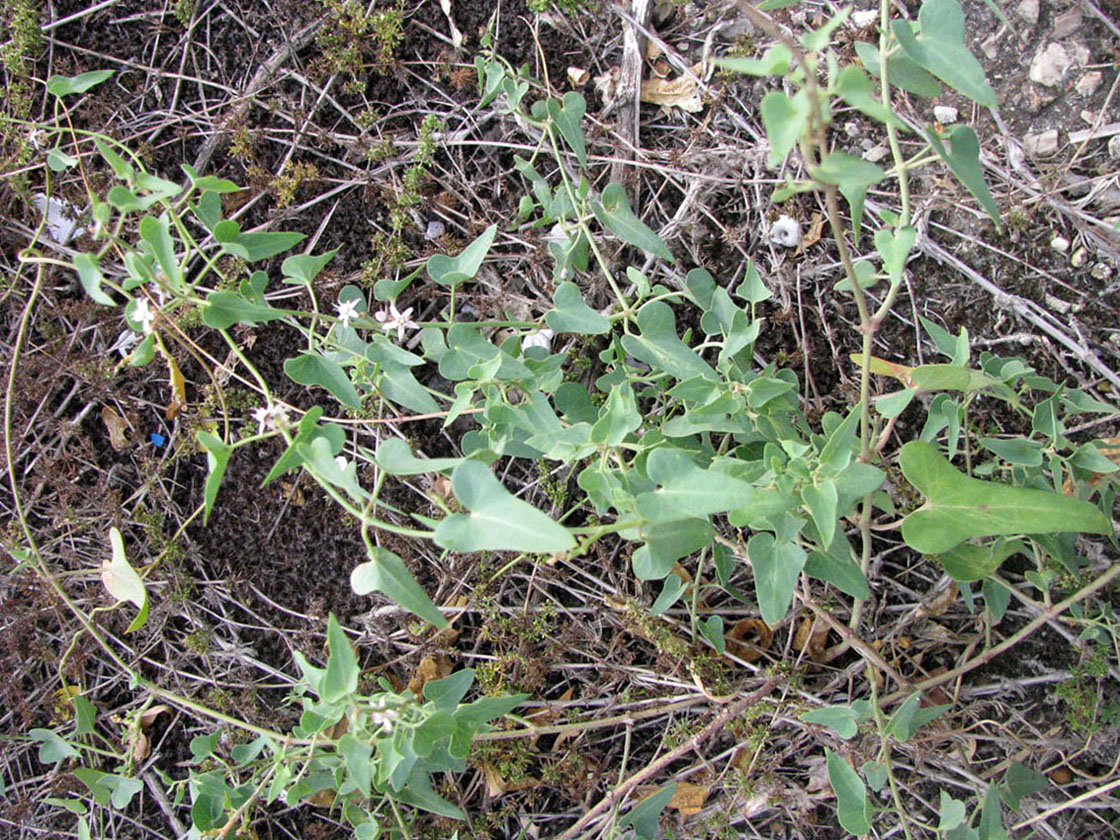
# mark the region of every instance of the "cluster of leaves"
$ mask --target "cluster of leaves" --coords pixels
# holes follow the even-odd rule
[[[299,723],[287,734],[262,731],[253,741],[229,746],[229,732],[220,730],[191,739],[190,776],[178,780],[163,774],[176,806],[190,795],[191,838],[228,833],[240,823],[250,824],[254,808],[278,801],[293,806],[308,800],[337,807],[359,840],[371,840],[382,835],[382,824],[391,824],[400,803],[453,819],[463,819],[461,810],[434,792],[430,776],[436,772],[462,772],[475,735],[493,729],[489,722],[511,711],[526,698],[522,694],[463,702],[475,679],[470,668],[424,684],[421,697],[394,691],[386,681],[375,694],[361,693],[357,657],[333,613],[328,620],[329,657],[325,668],[317,668],[296,653],[303,680],[289,699],[302,707]],[[112,743],[97,730],[97,708],[86,697],[72,695],[75,725],[66,738],[49,729],[33,729],[29,735],[39,742],[39,760],[49,765],[73,758],[85,763],[73,771],[98,804],[124,809],[144,785],[130,776],[131,754],[119,755],[104,747]],[[80,799],[56,798],[51,802],[79,815],[79,836],[90,837],[85,805]],[[91,765],[116,764],[112,771]]]
[[[655,609],[663,612],[680,599],[685,587],[672,571],[678,560],[699,554],[729,596],[756,607],[769,625],[785,617],[802,574],[831,585],[858,602],[870,596],[866,571],[872,518],[899,516],[899,499],[886,490],[891,461],[870,447],[907,407],[924,405],[928,416],[920,435],[898,451],[898,469],[924,501],[899,521],[907,545],[935,557],[963,586],[982,580],[986,607],[1002,612],[1008,595],[990,576],[1016,551],[1034,558],[1041,589],[1052,558],[1077,571],[1074,532],[1111,534],[1111,488],[1090,504],[1089,480],[1117,469],[1092,443],[1076,446],[1064,436],[1067,417],[1112,408],[1038,375],[1022,361],[985,354],[971,368],[967,336],[923,325],[946,362],[909,368],[872,358],[869,337],[897,295],[917,232],[909,223],[906,171],[940,158],[994,216],[996,209],[979,170],[976,135],[962,125],[943,138],[933,127],[923,134],[929,153],[895,162],[902,210],[864,219],[867,190],[890,179],[880,167],[826,145],[832,110],[844,102],[883,124],[893,145],[904,125],[889,108],[889,79],[914,94],[928,95],[943,82],[987,106],[995,103],[963,39],[963,16],[955,0],[926,0],[916,25],[901,20],[883,28],[879,45],[857,45],[865,67],[880,80],[881,99],[863,69],[840,65],[829,43],[845,12],[794,44],[778,43],[760,59],[735,59],[733,70],[788,78],[797,91],[769,93],[760,106],[775,164],[800,147],[810,179],[786,181],[774,200],[815,189],[848,200],[854,245],[873,223],[876,257],[844,259],[847,275],[837,288],[855,295],[865,325],[864,352],[854,357],[863,381],[862,399],[846,413],[827,413],[814,429],[801,411],[797,375],[774,364],[758,369],[752,350],[765,324],[758,307],[771,295],[754,265],[733,290],[699,267],[680,277],[672,250],[633,210],[621,185],[593,190],[582,120],[587,104],[577,92],[550,99],[528,75],[486,50],[476,61],[483,103],[517,115],[537,148],[514,162],[527,187],[516,220],[546,231],[556,288],[542,323],[472,322],[456,318],[457,293],[477,276],[498,233],[494,224],[455,257],[437,255],[408,277],[377,282],[373,298],[391,309],[373,314],[361,288],[342,289],[336,319],[321,314],[314,280],[336,253],[290,255],[281,265],[281,286],[300,286],[313,303],[310,312],[279,307],[266,270],[224,278],[216,259],[227,254],[250,266],[298,245],[300,234],[248,232],[222,214],[221,195],[238,187],[184,167],[186,186],[146,173],[126,151],[98,136],[75,134],[74,147],[91,142],[122,184],[91,200],[97,252],[77,254],[74,269],[94,302],[124,308],[125,319],[144,337],[128,362],[146,365],[158,351],[175,374],[175,360],[161,338],[161,322],[191,308],[238,353],[232,326],[282,323],[301,332],[307,348],[284,364],[285,375],[300,385],[323,388],[354,414],[379,406],[454,420],[469,411],[478,425],[461,438],[461,457],[425,458],[391,436],[371,452],[347,443],[345,430],[316,408],[291,423],[249,360],[241,359],[267,401],[259,433],[232,440],[213,427],[196,435],[210,462],[203,509],[210,517],[234,449],[278,433],[288,445],[265,482],[302,468],[361,526],[368,556],[350,577],[357,593],[380,592],[438,627],[447,622],[399,557],[376,543],[380,530],[429,541],[446,550],[580,554],[611,533],[634,543],[632,570],[642,580],[663,581]],[[356,662],[335,622],[326,671],[299,662],[310,692],[296,737],[308,742],[302,771],[291,771],[288,746],[264,741],[242,756],[244,763],[264,758],[251,782],[230,787],[231,765],[192,778],[197,826],[213,827],[256,795],[297,801],[319,790],[334,790],[348,808],[376,793],[444,814],[450,810],[429,788],[427,773],[458,768],[473,731],[517,703],[513,698],[462,705],[471,676],[453,675],[425,699],[358,696]],[[545,460],[573,469],[583,496],[555,519],[511,493],[489,468],[498,458]],[[442,516],[412,515],[408,525],[379,497],[386,478],[436,472],[448,474],[456,505],[432,497]],[[980,398],[1001,400],[1031,418],[1030,438],[971,437],[967,409]],[[596,348],[603,373],[589,383],[568,378],[569,353],[529,339],[546,325],[560,343],[569,335]],[[444,320],[414,325],[396,307],[423,276],[449,301]],[[598,245],[612,236],[659,262],[658,281],[634,266],[617,275]],[[586,304],[579,283],[594,267],[615,298],[602,312]],[[108,74],[89,74],[48,84],[58,100],[102,81]],[[868,382],[872,372],[896,378],[903,386],[872,404]],[[47,159],[55,172],[80,164],[59,143]],[[867,311],[862,289],[886,282],[881,310]],[[413,327],[421,329],[418,353],[404,349],[391,337]],[[451,392],[422,385],[415,371],[434,366]],[[753,571],[754,597],[730,584],[744,563]],[[722,624],[714,618],[699,629],[718,651],[723,649]],[[836,792],[858,788],[830,754]],[[358,477],[362,462],[380,468],[372,487]],[[390,706],[401,716],[391,732],[377,718]],[[488,334],[496,325],[513,329],[499,345]],[[913,733],[917,711],[891,731]],[[124,260],[107,273],[101,263],[119,252]],[[677,324],[698,316],[699,335]],[[964,472],[951,463],[961,450],[968,456]],[[840,795],[842,811],[854,809],[852,796]],[[727,526],[751,532],[744,544]],[[864,545],[851,545],[854,522]],[[348,730],[328,733],[345,717]]]

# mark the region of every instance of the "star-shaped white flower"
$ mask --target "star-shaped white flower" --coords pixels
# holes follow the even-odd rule
[[[349,327],[351,322],[359,316],[358,308],[359,300],[355,298],[345,301],[340,301],[335,305],[341,325],[345,327]]]
[[[152,326],[156,318],[156,313],[151,308],[146,298],[138,298],[132,314],[132,320],[140,324],[144,334],[150,334],[153,328]]]
[[[402,312],[397,310],[394,302],[390,302],[388,311],[379,311],[375,313],[374,317],[387,332],[397,331],[399,341],[403,340],[406,328],[417,329],[418,325],[410,319],[413,309],[412,307],[407,308]]]
[[[259,433],[263,433],[266,429],[271,430],[276,430],[288,424],[288,417],[283,407],[278,405],[271,405],[252,410],[252,416],[259,426]]]

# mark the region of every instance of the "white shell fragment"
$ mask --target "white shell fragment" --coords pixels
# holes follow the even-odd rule
[[[939,105],[934,107],[933,111],[935,119],[940,123],[944,125],[955,123],[959,116],[959,112],[956,107]]]
[[[801,240],[801,227],[799,223],[789,216],[782,214],[770,227],[770,237],[771,241],[783,247],[790,248],[797,247]]]
[[[32,195],[32,203],[45,215],[47,231],[52,239],[60,245],[65,245],[74,238],[81,235],[85,232],[83,228],[79,226],[76,220],[79,213],[69,202],[52,196],[48,198],[45,194],[37,193]]]
[[[446,229],[444,223],[437,219],[428,221],[425,233],[424,238],[429,241],[435,240],[444,235]]]
[[[547,352],[551,352],[552,340],[555,334],[553,330],[547,328],[536,332],[528,334],[522,338],[521,346],[523,352],[532,347],[543,347]]]

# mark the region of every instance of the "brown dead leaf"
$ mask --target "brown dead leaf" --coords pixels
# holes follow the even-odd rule
[[[247,203],[253,197],[253,192],[249,189],[243,189],[233,192],[222,194],[221,198],[224,217],[229,217]]]
[[[955,582],[951,582],[948,586],[922,603],[916,613],[917,618],[935,617],[944,614],[956,601],[959,591]]]
[[[333,807],[336,797],[336,791],[332,789],[322,789],[312,794],[304,800],[315,807],[325,808],[329,808]]]
[[[345,714],[340,720],[326,729],[324,733],[329,739],[336,740],[342,737],[349,730],[349,719]]]
[[[569,687],[556,701],[551,701],[540,710],[526,716],[526,720],[539,727],[547,726],[558,720],[566,719],[566,713],[552,704],[570,701],[573,695],[573,689]],[[556,752],[566,738],[570,737],[571,733],[561,733],[553,744],[552,751]],[[534,746],[540,736],[531,736],[530,741]]]
[[[1065,785],[1072,781],[1072,774],[1069,769],[1063,766],[1059,766],[1050,772],[1049,777],[1054,784],[1059,785]]]
[[[540,784],[540,780],[534,777],[526,777],[516,783],[511,783],[504,779],[496,767],[488,761],[482,761],[482,767],[487,785],[488,792],[491,798],[497,799],[506,793],[532,788]]]
[[[771,647],[773,640],[773,632],[763,620],[755,618],[740,620],[725,635],[726,651],[739,659],[748,662],[754,662],[761,658],[764,652]]]
[[[289,500],[292,505],[296,507],[304,506],[306,502],[304,495],[301,489],[293,483],[285,481],[281,481],[282,498]]]
[[[655,77],[642,81],[640,97],[642,102],[660,105],[666,108],[677,107],[689,113],[697,113],[703,109],[703,104],[693,76],[683,74],[673,79],[664,79]],[[691,68],[693,75],[699,75],[701,70],[700,64]]]
[[[185,380],[176,361],[157,336],[156,346],[168,366],[169,381],[172,391],[172,398],[165,411],[165,417],[169,420],[175,419],[187,407],[187,400],[185,388]]]
[[[814,617],[804,616],[800,622],[795,635],[794,645],[797,650],[806,653],[812,660],[816,661],[822,658],[827,648],[827,641],[829,633],[828,625]]]
[[[898,379],[905,387],[912,387],[911,374],[914,368],[871,356],[870,371],[875,374],[887,376]],[[862,365],[863,355],[859,353],[852,353],[849,358],[857,365]]]
[[[164,704],[157,704],[146,709],[139,715],[139,724],[142,730],[147,730],[161,713],[171,713],[170,707]]]
[[[130,750],[133,762],[137,763],[142,761],[147,758],[150,753],[151,748],[150,741],[144,732],[135,730],[129,738]]]
[[[131,445],[129,438],[129,427],[127,421],[110,406],[106,405],[102,407],[101,416],[102,420],[105,425],[109,435],[111,445],[115,451],[120,451]]]
[[[448,477],[441,474],[434,479],[432,486],[432,490],[441,498],[447,501],[454,501],[454,496],[450,479]]]
[[[813,213],[807,231],[802,238],[800,245],[801,249],[805,250],[820,241],[825,221],[825,217],[819,213]]]
[[[700,813],[710,792],[710,786],[692,784],[687,782],[678,782],[673,795],[667,804],[668,808],[678,810],[682,816],[686,817]]]
[[[652,39],[646,39],[645,49],[646,57],[649,61],[654,61],[660,57],[663,53],[662,49],[658,43]]]
[[[430,681],[439,680],[451,674],[453,664],[446,654],[438,653],[433,655],[425,656],[421,661],[414,675],[408,684],[408,688],[418,698],[422,697],[422,691],[425,684]]]

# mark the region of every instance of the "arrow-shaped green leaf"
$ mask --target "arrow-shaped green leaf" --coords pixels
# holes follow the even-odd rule
[[[973,537],[1034,533],[1082,532],[1108,534],[1112,531],[1111,521],[1093,505],[1070,497],[1041,490],[1022,488],[971,478],[959,472],[929,442],[911,441],[903,446],[900,455],[900,466],[906,479],[926,497],[926,504],[907,516],[902,525],[902,536],[906,543],[917,551],[928,554],[940,554]]]

